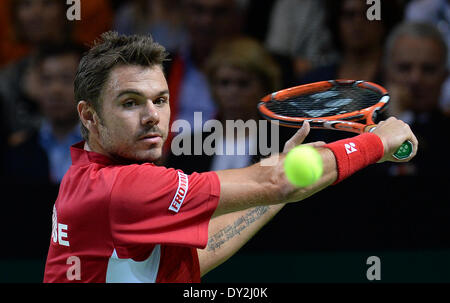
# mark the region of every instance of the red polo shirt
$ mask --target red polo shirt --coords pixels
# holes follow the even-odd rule
[[[71,147],[72,165],[62,180],[58,197],[54,205],[53,214],[52,235],[45,269],[44,282],[200,282],[200,271],[196,248],[205,248],[208,237],[208,224],[217,206],[220,193],[220,184],[217,175],[213,172],[185,175],[182,171],[148,164],[124,164],[116,163],[104,155],[83,150],[84,141]]]

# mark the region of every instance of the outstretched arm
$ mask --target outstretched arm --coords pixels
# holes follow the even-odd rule
[[[338,178],[338,167],[334,153],[321,142],[314,144],[322,158],[324,167],[322,176],[316,183],[306,187],[296,187],[289,183],[284,175],[283,162],[286,153],[295,146],[301,143],[309,132],[309,126],[306,122],[303,127],[287,142],[284,151],[275,162],[273,166],[263,166],[259,163],[246,168],[220,171],[218,173],[221,185],[221,195],[219,204],[209,225],[209,240],[206,248],[198,251],[201,273],[205,274],[228,259],[246,243],[277,213],[281,210],[286,203],[303,200],[333,183]],[[374,132],[381,140],[383,147],[384,154],[378,162],[391,161],[408,161],[416,154],[418,143],[416,138],[407,124],[394,118],[390,118],[380,123]],[[412,156],[406,160],[397,160],[391,156],[405,140],[410,140],[414,147]]]
[[[259,206],[252,208],[226,214],[213,218],[209,224],[209,234],[207,248],[198,250],[200,266],[202,276],[227,260],[233,255],[244,245],[266,224],[283,208],[285,204],[279,204],[267,206]],[[305,124],[286,144],[283,152],[286,153],[291,149],[304,141],[309,132],[309,125]],[[324,145],[324,142],[317,142],[309,144],[316,147]]]
[[[221,186],[221,191],[219,203],[212,217],[220,216],[224,214],[245,209],[252,207],[294,202],[300,201],[323,189],[333,183],[338,178],[338,168],[337,161],[342,159],[336,159],[334,152],[328,147],[319,147],[317,150],[321,156],[323,163],[323,176],[315,183],[306,187],[297,187],[291,184],[287,179],[284,172],[283,163],[286,154],[275,155],[271,157],[278,157],[273,166],[263,166],[258,163],[248,167],[240,169],[225,170],[217,172]],[[390,161],[401,162],[409,161],[417,152],[418,141],[407,124],[395,118],[391,118],[378,124],[377,128],[373,132],[379,139],[375,146],[382,151],[381,159],[377,158],[378,162]],[[413,142],[413,151],[412,156],[404,160],[397,160],[392,156],[400,145],[407,140]],[[373,144],[369,146],[361,146],[368,150],[372,150]],[[352,138],[352,140],[357,140],[359,136]],[[347,164],[351,166],[352,162],[350,160]]]
[[[289,183],[285,176],[283,165],[285,154],[291,149],[302,142],[309,132],[309,125],[307,121],[302,128],[287,142],[284,150],[273,166],[263,166],[259,163],[246,168],[220,171],[218,173],[221,185],[221,195],[219,204],[209,225],[209,239],[206,249],[198,250],[201,274],[205,274],[225,261],[235,253],[257,233],[277,212],[281,210],[285,203],[300,201],[310,196],[333,183],[338,178],[338,164],[334,153],[329,146],[323,147],[323,142],[316,143],[315,147],[321,155],[323,162],[323,175],[316,183],[306,187],[296,187]],[[380,123],[374,132],[382,142],[383,154],[378,162],[391,161],[408,161],[416,154],[418,142],[408,125],[394,118],[390,118]],[[397,160],[391,156],[405,140],[410,140],[414,147],[412,156],[406,160]]]

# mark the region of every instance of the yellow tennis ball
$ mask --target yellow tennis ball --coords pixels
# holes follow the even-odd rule
[[[284,161],[284,168],[287,179],[295,186],[304,187],[308,186],[316,182],[322,176],[323,170],[323,164],[322,159],[318,151],[314,147],[307,145],[299,145],[288,152]]]

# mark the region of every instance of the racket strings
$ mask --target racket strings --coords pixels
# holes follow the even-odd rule
[[[271,100],[266,103],[266,107],[275,114],[290,117],[318,118],[343,114],[352,112],[367,108],[377,104],[382,96],[381,94],[371,90],[354,86],[348,87],[342,87],[336,86],[328,90],[295,96],[281,101],[275,100]]]

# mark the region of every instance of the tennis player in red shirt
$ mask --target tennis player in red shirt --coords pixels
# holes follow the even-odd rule
[[[72,164],[62,181],[59,194],[53,209],[53,226],[43,282],[200,282],[200,277],[229,258],[240,248],[287,203],[299,201],[332,184],[337,183],[363,167],[376,162],[397,161],[391,156],[402,142],[409,139],[414,145],[413,157],[417,150],[417,139],[406,124],[394,118],[381,122],[373,133],[356,136],[352,140],[355,152],[345,154],[346,139],[326,145],[315,143],[324,163],[324,174],[318,182],[306,188],[293,187],[285,177],[282,164],[285,152],[302,142],[310,130],[307,122],[286,144],[284,152],[273,166],[253,165],[247,168],[187,175],[180,170],[170,169],[152,164],[161,157],[163,144],[168,135],[170,114],[168,86],[162,68],[166,55],[165,50],[147,36],[121,36],[109,31],[81,60],[75,81],[75,92],[84,140],[71,148]],[[226,234],[220,232],[244,216],[251,216],[253,220],[242,220],[241,225]]]

